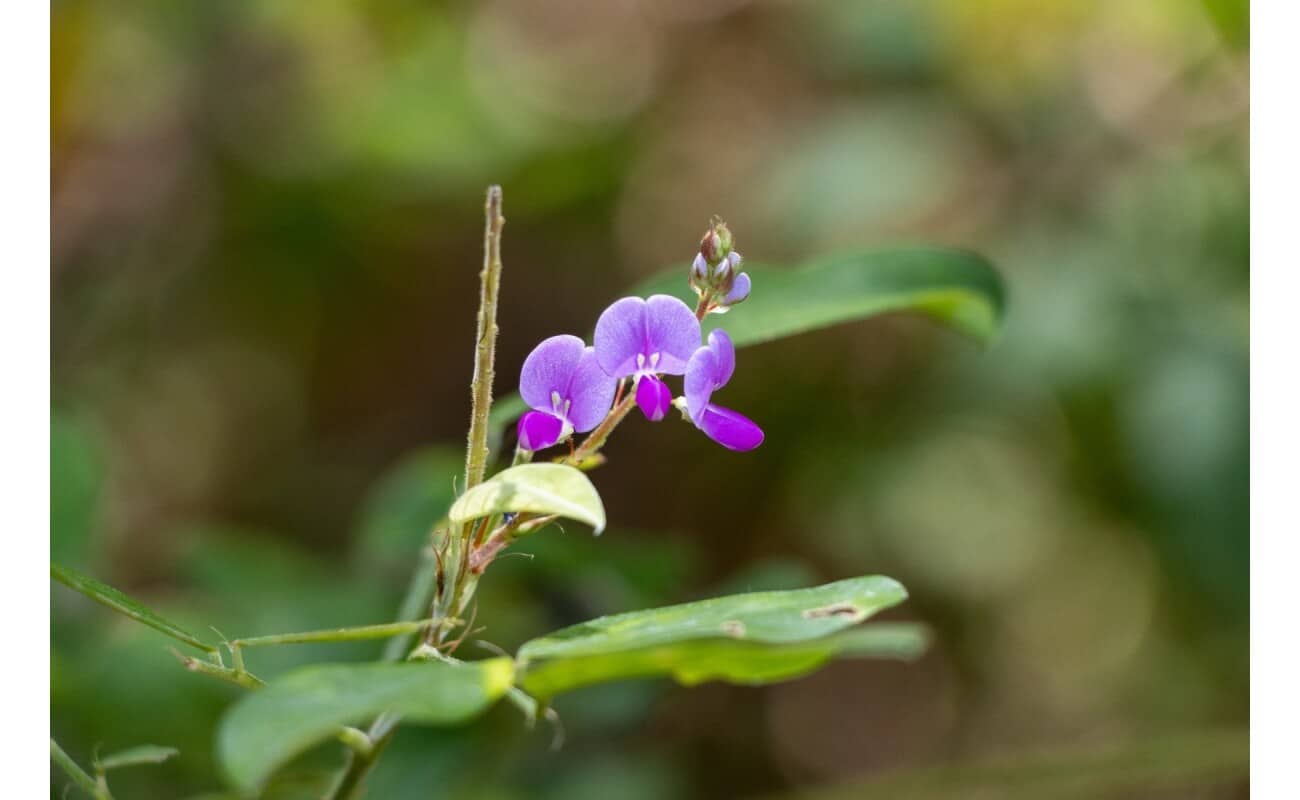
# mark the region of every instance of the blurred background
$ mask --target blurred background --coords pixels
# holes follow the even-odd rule
[[[506,227],[497,392],[512,392],[523,356],[545,335],[584,332],[622,290],[668,267],[685,271],[710,214],[726,218],[749,260],[786,265],[851,247],[923,242],[978,248],[1000,266],[1011,298],[1005,332],[987,351],[924,319],[899,314],[744,350],[726,399],[766,427],[760,450],[732,455],[681,424],[623,426],[595,478],[611,515],[606,535],[552,529],[494,567],[479,589],[481,637],[501,647],[591,616],[753,588],[802,586],[860,574],[889,573],[913,593],[894,618],[926,620],[938,632],[934,649],[918,663],[844,662],[797,682],[759,689],[644,682],[586,690],[558,700],[568,740],[557,754],[507,706],[463,732],[404,728],[373,777],[370,797],[639,798],[781,797],[840,786],[847,796],[958,796],[998,769],[993,798],[1049,776],[1023,796],[1244,797],[1239,761],[1248,719],[1248,11],[1235,0],[942,0],[517,2],[56,0],[53,4],[52,556],[131,592],[199,632],[241,636],[386,621],[394,614],[421,540],[450,497],[467,423],[484,186],[504,184]],[[113,774],[118,797],[188,797],[220,789],[212,758],[213,723],[241,690],[184,672],[161,637],[60,588],[52,589],[52,729],[77,759],[149,741],[181,749],[169,764]],[[374,659],[378,644],[254,650],[249,668],[267,678],[308,661]],[[289,772],[271,796],[305,796],[341,754],[326,747]]]

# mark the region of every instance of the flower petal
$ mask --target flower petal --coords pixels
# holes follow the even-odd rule
[[[586,347],[583,351],[563,397],[570,401],[567,417],[576,432],[585,433],[595,428],[605,417],[612,405],[618,379],[608,375],[598,363],[594,348]]]
[[[741,272],[736,276],[731,289],[723,299],[723,304],[728,306],[737,304],[743,301],[749,296],[752,285],[751,280],[747,273]]]
[[[611,304],[600,316],[596,324],[593,340],[596,357],[600,366],[608,375],[618,378],[634,374],[637,370],[637,355],[646,355],[646,301],[638,297],[625,297]]]
[[[692,310],[680,299],[667,295],[652,295],[645,303],[645,337],[648,355],[659,353],[659,359],[653,370],[659,373],[677,375],[683,374],[689,359],[700,344],[701,333],[699,321]]]
[[[672,405],[672,392],[663,381],[652,375],[645,375],[637,380],[636,395],[636,403],[648,420],[657,422],[663,419]]]
[[[728,382],[734,373],[735,365],[735,351],[734,344],[725,330],[717,329],[709,333],[708,340],[708,348],[714,352],[716,359],[712,377],[715,384],[714,388],[720,388]]]
[[[543,449],[556,443],[564,435],[564,422],[559,418],[551,414],[540,411],[529,411],[520,418],[517,428],[519,446],[526,450],[535,451]]]
[[[716,386],[713,377],[717,368],[717,353],[706,345],[697,349],[688,362],[683,382],[683,391],[689,416],[698,424]]]
[[[757,447],[764,441],[764,434],[757,424],[738,412],[719,406],[710,404],[703,411],[696,423],[699,428],[715,441],[729,449],[737,451],[748,451]]]
[[[556,335],[540,342],[526,358],[522,366],[519,385],[522,398],[532,409],[550,413],[553,409],[553,393],[563,398],[567,395],[572,378],[585,349],[585,344],[580,338],[570,335]]]

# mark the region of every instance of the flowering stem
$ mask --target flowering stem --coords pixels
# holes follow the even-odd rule
[[[706,290],[700,295],[695,312],[696,318],[702,321],[711,309],[712,299],[712,291]]]
[[[577,465],[600,450],[603,446],[611,433],[628,414],[635,404],[635,392],[629,391],[627,395],[615,406],[600,424],[577,448],[571,455],[560,462],[572,465]]]

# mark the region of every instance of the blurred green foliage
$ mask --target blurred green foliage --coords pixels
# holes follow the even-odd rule
[[[1231,762],[1240,742],[1197,733],[1245,726],[1248,694],[1248,15],[1245,2],[965,0],[804,2],[416,3],[399,0],[180,4],[148,0],[61,0],[53,5],[52,556],[129,591],[197,635],[245,636],[388,621],[394,614],[422,537],[450,499],[466,425],[483,186],[504,183],[507,218],[497,392],[511,392],[522,356],[544,335],[585,332],[606,302],[671,265],[684,271],[709,215],[722,214],[755,262],[797,263],[845,249],[920,242],[975,248],[999,265],[1010,290],[1006,330],[986,352],[916,317],[890,317],[745,349],[727,396],[768,431],[764,447],[742,458],[712,446],[687,425],[628,423],[595,477],[611,521],[603,537],[549,528],[497,564],[478,592],[481,638],[502,648],[589,617],[751,588],[801,586],[869,572],[896,576],[913,596],[893,618],[925,621],[937,644],[918,664],[846,663],[783,686],[675,688],[664,681],[589,688],[557,700],[569,740],[557,754],[507,706],[464,731],[402,730],[372,778],[371,797],[532,797],[753,797],[882,776],[901,787],[961,764],[1035,765],[1030,746],[1164,747],[1161,764]],[[185,672],[166,651],[168,640],[57,586],[52,589],[52,729],[75,760],[148,742],[180,749],[168,762],[113,773],[119,797],[182,797],[217,791],[213,724],[241,690]],[[1135,772],[1093,796],[1239,796],[1240,771]],[[248,666],[268,679],[308,662],[373,659],[381,642],[256,649]],[[328,746],[310,754],[268,796],[306,796],[341,755]]]

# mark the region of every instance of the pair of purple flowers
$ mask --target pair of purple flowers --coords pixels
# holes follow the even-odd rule
[[[636,403],[648,420],[661,421],[674,404],[673,394],[660,376],[685,375],[682,403],[691,421],[715,441],[732,450],[745,451],[757,447],[765,438],[761,429],[745,416],[711,402],[712,393],[726,384],[735,370],[735,351],[731,339],[722,329],[711,332],[702,347],[700,321],[685,303],[670,295],[654,295],[647,299],[628,297],[616,301],[601,314],[595,329],[593,347],[574,335],[559,335],[544,340],[525,358],[520,379],[520,393],[532,411],[525,413],[518,423],[519,446],[534,452],[596,428],[609,414],[619,380],[632,377]]]

